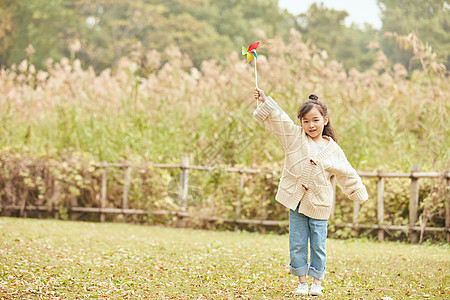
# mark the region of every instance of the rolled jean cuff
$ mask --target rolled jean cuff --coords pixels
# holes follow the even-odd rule
[[[318,280],[323,280],[325,275],[325,270],[322,272],[319,271],[314,268],[315,267],[310,266],[308,271],[308,275]]]
[[[310,267],[309,264],[305,264],[304,266],[296,268],[292,267],[292,265],[288,265],[290,266],[290,271],[292,275],[297,276],[304,276],[308,274],[308,271]]]

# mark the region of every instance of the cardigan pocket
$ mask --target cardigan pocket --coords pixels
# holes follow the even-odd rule
[[[312,197],[312,198],[311,202],[316,206],[320,206],[327,207],[331,206],[333,199],[333,188],[332,186],[324,185],[317,185],[316,188],[315,197]]]
[[[297,186],[297,181],[298,177],[289,171],[285,168],[284,169],[282,176],[280,180],[279,189],[282,189],[291,194],[295,193]]]

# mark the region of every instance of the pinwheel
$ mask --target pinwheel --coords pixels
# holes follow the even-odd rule
[[[247,63],[251,62],[254,57],[255,59],[255,75],[256,87],[258,87],[257,78],[257,55],[256,50],[260,42],[256,42],[252,44],[246,50],[244,46],[242,46],[242,55],[246,56],[247,60]]]

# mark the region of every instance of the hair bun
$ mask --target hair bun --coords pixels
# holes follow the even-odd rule
[[[317,101],[319,99],[317,95],[313,94],[310,94],[308,98],[311,100],[313,100]]]

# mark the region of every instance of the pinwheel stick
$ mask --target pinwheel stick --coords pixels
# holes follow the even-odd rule
[[[255,59],[255,74],[256,88],[258,88],[258,84],[257,71],[257,59]]]

